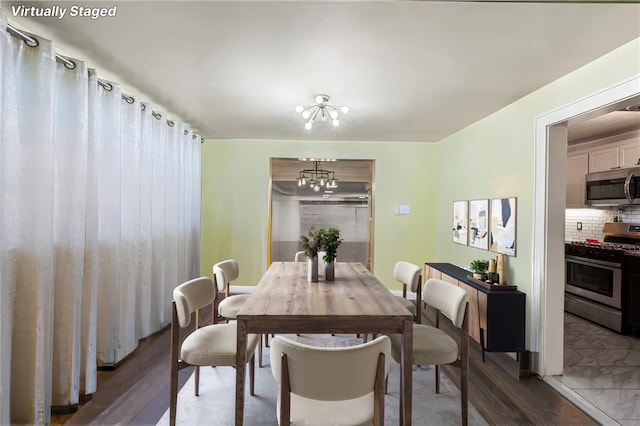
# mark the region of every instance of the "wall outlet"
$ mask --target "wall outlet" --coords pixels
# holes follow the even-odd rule
[[[576,227],[576,229],[580,231],[581,229],[582,231],[582,222],[577,222]]]

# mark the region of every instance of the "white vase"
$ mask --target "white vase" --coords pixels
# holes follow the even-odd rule
[[[319,275],[324,275],[325,273],[324,267],[325,267],[324,257],[326,253],[325,251],[318,251],[318,255],[317,256],[319,264],[318,267],[319,268],[318,271]]]
[[[325,280],[328,281],[334,281],[335,279],[335,263],[333,262],[325,262]]]
[[[307,277],[309,282],[318,282],[318,258],[317,256],[313,258],[307,258]]]

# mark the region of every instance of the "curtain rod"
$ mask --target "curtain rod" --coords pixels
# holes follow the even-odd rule
[[[16,28],[10,24],[7,23],[7,31],[12,35],[21,39],[30,47],[36,47],[40,45],[38,39],[31,36]],[[76,68],[76,64],[75,61],[68,57],[62,55],[56,52],[55,57],[57,61],[62,63],[68,69],[72,70]],[[113,90],[113,85],[109,82],[103,79],[97,78],[98,84],[108,91]],[[127,103],[132,104],[135,102],[135,98],[122,92],[121,96]],[[162,114],[152,110],[152,114],[156,119],[161,120]],[[172,127],[175,125],[174,121],[167,119],[166,121],[168,126]],[[141,103],[141,109],[144,110],[145,106]],[[187,135],[189,131],[185,130],[183,134]],[[198,137],[194,134],[192,138],[195,139]],[[201,138],[201,143],[204,143],[204,138]]]

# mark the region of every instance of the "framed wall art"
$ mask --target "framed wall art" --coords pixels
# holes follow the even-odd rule
[[[469,200],[469,217],[468,232],[469,246],[475,247],[484,250],[488,250],[489,246],[489,199],[483,199],[479,200]]]
[[[463,201],[453,201],[453,218],[452,222],[453,224],[452,228],[453,242],[458,244],[467,245],[468,237],[468,204],[467,199]]]
[[[494,252],[512,256],[516,256],[516,197],[506,198],[492,199],[490,207],[490,250]]]

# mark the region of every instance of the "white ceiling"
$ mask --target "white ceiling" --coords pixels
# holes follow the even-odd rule
[[[640,36],[640,4],[493,2],[371,1],[174,1],[44,2],[0,1],[0,5],[11,23],[55,41],[63,52],[85,60],[103,76],[120,83],[131,93],[155,104],[157,110],[188,123],[205,138],[293,139],[298,140],[438,141],[614,49]],[[310,104],[317,93],[327,93],[336,104],[348,104],[351,109],[339,128],[317,125],[308,132],[294,109],[297,104]],[[117,16],[98,18],[23,18],[13,16],[12,5],[71,7],[79,4],[92,7],[117,5]]]

